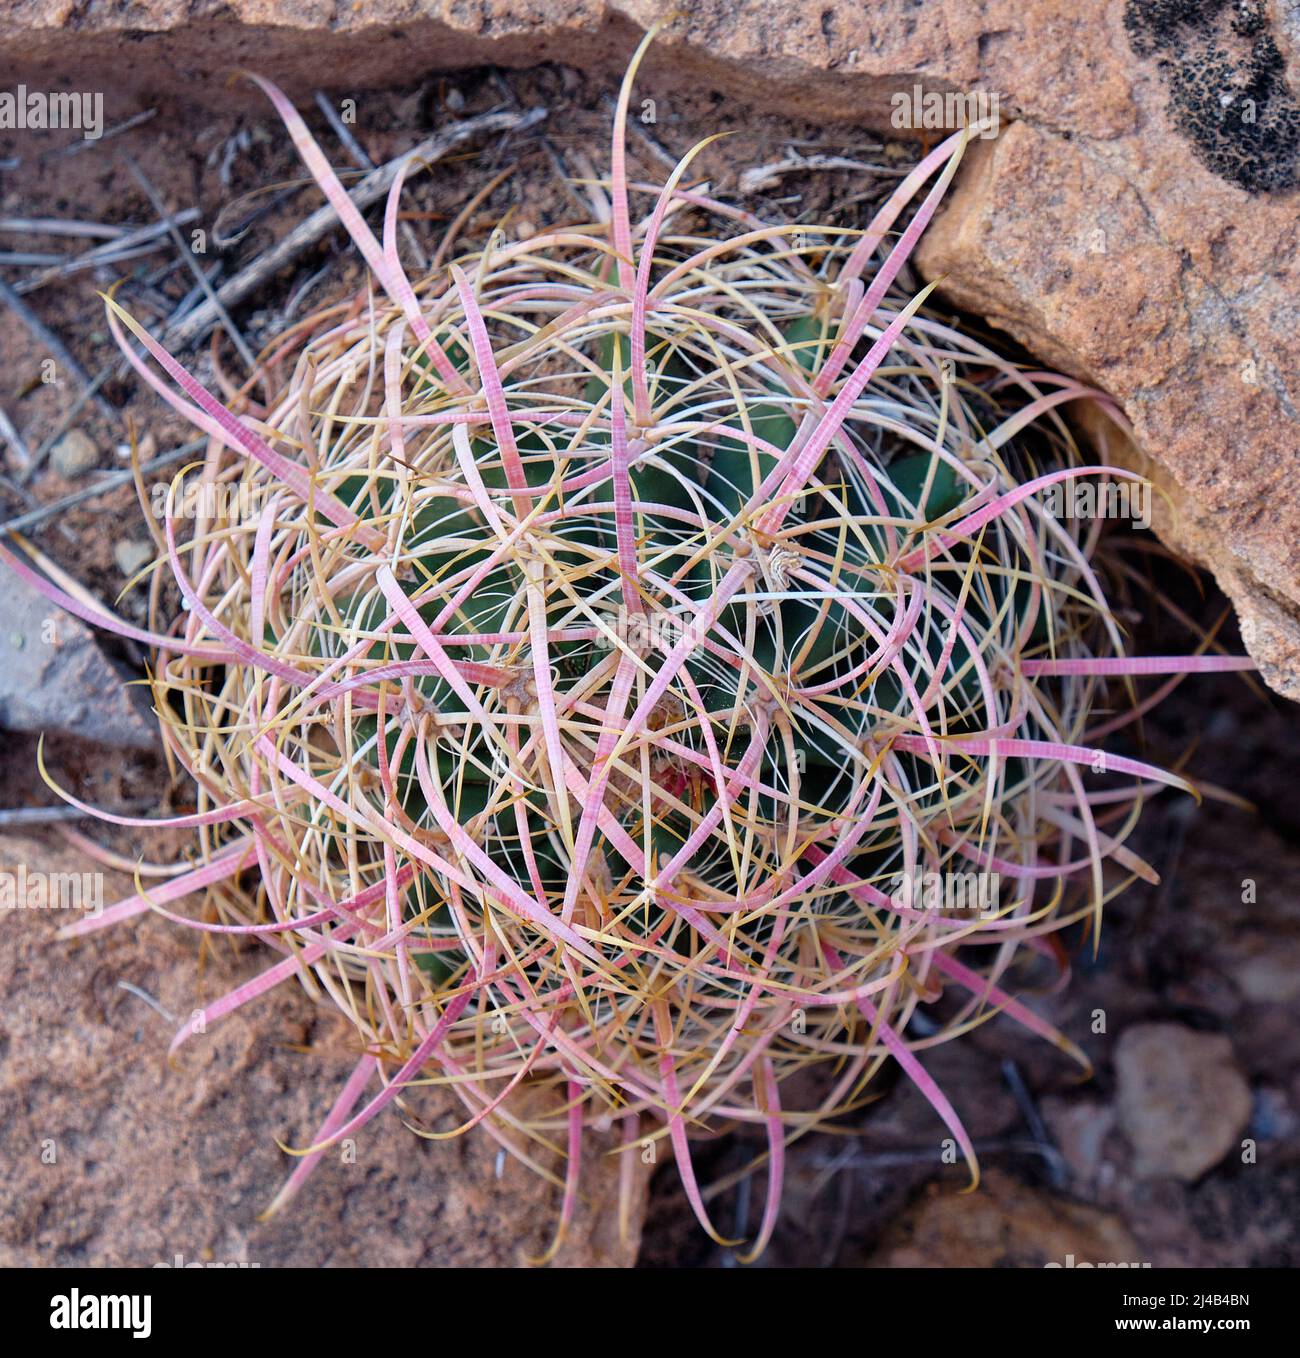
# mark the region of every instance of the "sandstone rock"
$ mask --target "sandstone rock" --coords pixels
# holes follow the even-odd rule
[[[1140,1267],[1145,1261],[1141,1249],[1118,1218],[1025,1185],[997,1170],[985,1173],[979,1192],[960,1195],[951,1188],[932,1185],[887,1233],[878,1250],[866,1262],[868,1267],[898,1268],[1073,1267],[1113,1266]]]
[[[157,724],[143,688],[126,684],[126,678],[102,651],[89,626],[56,607],[7,569],[0,594],[0,729],[19,731],[60,731],[117,748],[154,749],[159,743]]]
[[[1134,1172],[1140,1177],[1172,1177],[1191,1182],[1218,1163],[1237,1146],[1251,1115],[1251,1090],[1235,1062],[1230,1041],[1225,1036],[1196,1032],[1177,1023],[1141,1024],[1126,1030],[1121,1036],[1114,1057],[1118,1085],[1117,1104],[1120,1127],[1135,1151]]]
[[[951,202],[921,246],[919,265],[930,275],[945,275],[945,291],[957,304],[985,315],[1046,360],[1093,382],[1117,397],[1133,428],[1132,441],[1091,418],[1101,455],[1150,475],[1171,499],[1154,498],[1155,527],[1163,538],[1208,565],[1238,608],[1244,638],[1274,689],[1300,698],[1297,603],[1300,598],[1300,504],[1292,485],[1300,426],[1293,398],[1300,390],[1300,344],[1288,319],[1300,302],[1300,277],[1277,246],[1298,240],[1293,194],[1253,195],[1206,172],[1173,133],[1165,147],[1152,132],[1097,145],[1086,155],[1051,131],[1016,122],[993,141],[977,143]],[[1199,189],[1194,194],[1175,180],[1170,160]]]
[[[349,1024],[311,1004],[302,991],[288,986],[221,1021],[170,1069],[165,1059],[169,1037],[195,1006],[265,968],[270,954],[259,946],[238,955],[223,947],[209,953],[201,971],[196,937],[151,916],[71,944],[52,938],[68,911],[0,909],[0,1055],[0,1262],[17,1265],[148,1266],[183,1261],[272,1266],[513,1265],[542,1255],[552,1237],[559,1198],[555,1187],[510,1160],[499,1173],[495,1143],[481,1132],[435,1143],[415,1137],[395,1114],[380,1115],[357,1134],[355,1162],[329,1155],[295,1201],[268,1223],[256,1221],[293,1164],[274,1144],[308,1142],[356,1060]],[[615,1162],[593,1144],[582,1178],[583,1201],[557,1262],[569,1265],[626,1265],[635,1260],[644,1196],[635,1199],[628,1240],[618,1239]],[[79,872],[97,867],[42,838],[0,836],[0,872]],[[461,1105],[448,1095],[440,1115],[437,1101],[419,1101],[441,1131],[461,1122]],[[132,892],[130,879],[110,872],[104,888],[106,904]]]
[[[662,36],[643,69],[646,88],[712,88],[770,111],[851,120],[889,131],[893,97],[912,91],[997,93],[1008,125],[997,139],[974,143],[954,196],[919,253],[923,272],[944,278],[948,297],[1010,331],[1044,359],[1101,384],[1117,398],[1133,428],[1132,445],[1111,435],[1107,453],[1153,470],[1173,505],[1157,505],[1157,532],[1210,567],[1239,610],[1246,643],[1276,690],[1300,698],[1300,500],[1294,486],[1300,417],[1300,226],[1295,186],[1300,168],[1300,81],[1296,0],[1188,0],[1174,7],[1160,0],[989,0],[984,4],[828,0],[811,8],[783,0],[700,0]],[[654,0],[499,0],[469,7],[451,0],[389,0],[342,9],[329,0],[233,0],[216,11],[193,0],[146,0],[128,7],[74,5],[72,0],[0,0],[6,23],[0,49],[11,78],[68,88],[109,87],[124,117],[147,98],[175,96],[228,107],[232,98],[256,100],[225,85],[226,69],[253,63],[301,98],[325,80],[351,92],[488,61],[517,66],[557,59],[615,77],[640,30],[664,8]]]
[[[99,450],[87,434],[79,429],[71,429],[61,436],[53,446],[50,453],[51,463],[60,476],[70,479],[80,476],[95,467],[99,459]]]
[[[228,70],[252,63],[298,96],[322,87],[354,91],[408,82],[430,71],[464,69],[491,62],[511,67],[558,61],[618,77],[643,30],[666,12],[658,0],[501,0],[469,7],[455,0],[385,0],[344,8],[329,0],[230,0],[216,17],[200,0],[145,0],[126,11],[96,6],[83,11],[71,0],[0,0],[7,22],[0,45],[13,81],[47,78],[62,88],[85,87],[85,78],[113,70],[112,92],[177,96],[228,109],[232,99],[258,97],[226,86]],[[889,0],[867,7],[858,0],[827,0],[813,8],[781,0],[696,0],[662,35],[641,69],[649,85],[711,88],[777,112],[853,120],[882,128],[890,126],[891,97],[917,80],[939,93],[978,87],[1003,93],[1009,112],[1095,126],[1104,134],[1132,120],[1122,107],[1122,70],[1104,50],[1089,54],[1089,80],[1074,79],[1078,58],[1096,32],[1092,21],[1067,0],[991,0],[978,15],[957,4]]]

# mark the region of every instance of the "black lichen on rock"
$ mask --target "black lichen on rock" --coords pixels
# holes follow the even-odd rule
[[[1286,82],[1283,58],[1268,26],[1264,0],[1128,0],[1124,18],[1130,42],[1138,56],[1155,57],[1170,97],[1171,117],[1191,142],[1199,159],[1214,173],[1250,192],[1281,192],[1295,187],[1300,180],[1300,107]]]

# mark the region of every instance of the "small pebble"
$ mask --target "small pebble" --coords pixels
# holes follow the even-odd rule
[[[1231,1042],[1226,1036],[1200,1032],[1174,1022],[1131,1025],[1121,1036],[1115,1052],[1118,1122],[1135,1153],[1133,1169],[1138,1178],[1175,1178],[1190,1183],[1242,1146],[1240,1140],[1253,1110],[1251,1088],[1235,1060]]]
[[[155,456],[157,451],[156,439],[152,433],[147,433],[139,441],[137,445],[139,460],[143,463],[147,462]],[[131,454],[131,446],[128,442],[116,445],[115,452],[118,459],[125,462],[130,460]]]
[[[65,479],[75,478],[94,468],[99,462],[99,450],[86,433],[79,429],[71,429],[61,436],[51,449],[51,461],[54,468]]]
[[[152,559],[153,553],[151,545],[135,540],[128,540],[119,541],[114,548],[114,559],[124,576],[130,577]]]

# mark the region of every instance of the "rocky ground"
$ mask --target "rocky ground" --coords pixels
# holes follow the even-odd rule
[[[397,1116],[378,1118],[321,1164],[303,1197],[267,1224],[257,1221],[294,1163],[275,1144],[307,1145],[358,1056],[347,1025],[290,991],[228,1019],[168,1067],[165,1051],[174,1032],[195,1007],[265,968],[261,952],[200,956],[193,943],[159,921],[71,946],[52,939],[59,917],[34,910],[2,912],[5,984],[0,1006],[0,1159],[0,1265],[58,1264],[147,1266],[176,1260],[257,1266],[513,1265],[544,1256],[551,1242],[557,1194],[549,1183],[503,1157],[485,1136],[430,1142],[408,1131]],[[594,1153],[585,1174],[587,1197],[558,1261],[570,1265],[628,1264],[636,1255],[639,1219],[618,1239],[615,1172]],[[0,839],[0,870],[83,871],[88,861],[47,836],[7,835]],[[449,1097],[419,1101],[428,1128],[447,1133],[462,1120],[460,1105]],[[131,893],[130,877],[109,873],[109,900]]]
[[[1243,616],[1245,638],[1279,691],[1295,692],[1297,571],[1295,194],[1285,153],[1295,90],[1295,6],[1111,3],[1084,17],[1072,3],[875,6],[870,24],[845,0],[797,15],[774,3],[696,5],[646,69],[655,121],[635,124],[633,173],[655,179],[702,135],[729,130],[695,165],[716,189],[765,215],[857,225],[917,152],[889,127],[889,93],[916,78],[937,89],[1000,89],[1011,127],[975,147],[920,262],[956,302],[1014,334],[1036,356],[1105,385],[1134,421],[1134,444],[1106,450],[1152,470],[1171,497],[1156,526],[1211,566]],[[1189,682],[1145,724],[1149,758],[1176,763],[1253,804],[1156,802],[1134,844],[1162,873],[1160,887],[1136,886],[1109,909],[1099,954],[1077,939],[1069,987],[1035,1000],[1094,1060],[1091,1081],[1001,1020],[927,1059],[977,1138],[986,1179],[976,1195],[937,1156],[939,1129],[921,1097],[901,1081],[841,1129],[791,1148],[786,1206],[766,1263],[1015,1265],[1107,1260],[1208,1265],[1293,1264],[1300,1249],[1300,814],[1290,783],[1300,744],[1293,706],[1229,677]],[[152,1263],[174,1257],[263,1264],[511,1262],[543,1252],[556,1189],[496,1160],[486,1140],[418,1141],[392,1115],[365,1129],[354,1162],[329,1162],[284,1218],[257,1224],[290,1162],[274,1143],[299,1144],[317,1125],[351,1063],[347,1034],[297,992],[260,1002],[166,1065],[170,1021],[256,970],[259,952],[202,952],[155,920],[76,945],[56,944],[48,913],[0,911],[0,1262]],[[69,81],[92,69],[94,52],[139,54],[113,88],[110,125],[156,107],[155,116],[97,144],[0,130],[0,218],[53,216],[135,227],[157,217],[128,157],[173,211],[197,205],[218,284],[247,265],[317,204],[265,105],[184,72],[254,50],[309,109],[316,71],[337,69],[312,53],[308,7],[233,4],[228,23],[199,31],[184,3],[155,6],[159,38],[123,38],[117,8],[92,6],[78,30],[87,65],[68,64],[59,5],[24,7],[26,61],[64,62]],[[529,229],[578,211],[555,168],[580,176],[603,160],[609,84],[649,6],[497,7],[474,28],[455,5],[391,38],[379,8],[336,25],[328,42],[349,40],[358,97],[360,149],[381,163],[433,126],[496,107],[546,110],[541,132],[474,143],[412,182],[409,225],[425,252],[476,191],[511,170],[469,219],[467,234]],[[151,457],[188,434],[120,371],[94,291],[126,277],[122,297],[150,325],[166,324],[194,281],[166,251],[58,278],[22,295],[111,404],[68,413],[82,386],[62,361],[45,383],[46,347],[7,312],[0,333],[0,402],[29,458],[9,447],[0,489],[3,522],[87,491],[123,467],[128,419]],[[47,731],[46,762],[80,796],[113,807],[153,806],[173,793],[138,698],[118,685],[144,658],[51,611],[7,577],[0,610],[0,814],[53,801],[35,773],[36,732]],[[135,622],[145,617],[145,589],[118,597],[153,548],[133,487],[121,483],[22,529],[45,559]],[[697,1232],[669,1166],[650,1181],[644,1232],[617,1239],[608,1166],[594,1156],[567,1262],[733,1263]],[[360,284],[354,256],[330,234],[234,312],[243,336],[257,348],[286,318]],[[722,1220],[751,1225],[761,1213],[761,1180],[740,1175],[759,1147],[729,1134],[702,1148],[700,1164]],[[81,860],[56,825],[21,825],[0,826],[0,869],[76,868]],[[393,85],[383,43],[403,43],[410,69],[562,57],[590,67],[451,71]],[[240,360],[224,336],[191,355],[210,386],[238,385]],[[1226,605],[1161,566],[1157,579],[1204,628]],[[790,168],[745,180],[742,171],[819,152],[857,161],[858,169]],[[1150,609],[1137,648],[1158,653],[1188,644]],[[1268,135],[1260,142],[1225,111],[1256,101]],[[114,839],[118,850],[166,857],[182,846]],[[1207,125],[1195,82],[1229,99]],[[435,62],[428,45],[450,31],[465,41]],[[348,156],[314,112],[312,123],[340,166]],[[10,287],[32,279],[33,267],[0,265]]]

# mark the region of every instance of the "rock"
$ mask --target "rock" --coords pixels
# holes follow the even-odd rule
[[[0,729],[36,732],[60,731],[115,748],[152,749],[159,745],[158,727],[145,691],[105,656],[89,626],[58,608],[6,568],[0,593]]]
[[[153,558],[154,552],[151,544],[131,539],[124,539],[115,544],[113,552],[115,562],[124,576],[131,577]]]
[[[1079,1190],[1105,1186],[1113,1176],[1113,1167],[1105,1158],[1107,1140],[1116,1123],[1116,1114],[1113,1107],[1088,1099],[1069,1099],[1058,1096],[1047,1096],[1041,1103],[1042,1114],[1068,1168],[1075,1188]]]
[[[1100,1266],[1140,1268],[1148,1261],[1119,1218],[1023,1184],[999,1171],[988,1171],[976,1193],[961,1194],[948,1187],[932,1184],[889,1230],[865,1265],[879,1268],[1092,1267]]]
[[[496,1145],[482,1129],[439,1143],[417,1138],[390,1109],[357,1133],[354,1161],[329,1155],[293,1202],[268,1223],[256,1221],[294,1164],[275,1143],[306,1144],[356,1061],[353,1031],[342,1017],[313,1005],[297,986],[285,986],[221,1021],[167,1066],[167,1041],[192,1008],[265,969],[272,954],[262,947],[211,952],[202,966],[195,936],[151,915],[71,944],[52,938],[66,911],[0,910],[0,1154],[0,1262],[25,1265],[142,1266],[183,1261],[271,1266],[513,1265],[542,1254],[551,1241],[560,1196],[555,1186],[509,1160],[498,1178]],[[593,1143],[584,1168],[581,1204],[557,1262],[577,1266],[628,1265],[635,1259],[644,1203],[644,1178],[635,1196],[628,1240],[618,1239],[615,1161]],[[2,836],[0,872],[79,872],[97,867],[43,838]],[[463,1119],[454,1096],[420,1097],[419,1108],[448,1132]],[[103,891],[106,904],[133,891],[129,878],[109,872]]]
[[[1300,0],[1269,0],[1277,44],[1286,66],[1287,77],[1293,92],[1300,98]]]
[[[1300,502],[1291,485],[1300,392],[1300,345],[1284,318],[1300,303],[1300,275],[1273,251],[1277,239],[1297,239],[1294,207],[1282,196],[1251,195],[1204,172],[1188,148],[1157,149],[1134,137],[1126,153],[1109,143],[1089,158],[1048,130],[1017,122],[993,142],[978,143],[951,203],[922,243],[919,265],[930,276],[946,275],[945,290],[954,303],[990,318],[1047,361],[1085,378],[1117,397],[1134,430],[1132,441],[1095,417],[1088,420],[1102,458],[1147,473],[1169,497],[1153,496],[1154,525],[1160,536],[1210,567],[1238,610],[1244,639],[1274,689],[1300,699],[1300,627],[1292,613],[1300,596]],[[1197,196],[1169,191],[1168,156],[1191,181],[1205,180]]]
[[[340,8],[328,0],[229,0],[217,20],[186,0],[140,0],[127,15],[99,6],[75,17],[73,0],[33,0],[0,37],[0,51],[14,81],[59,72],[71,84],[86,73],[118,68],[120,91],[178,96],[223,109],[239,97],[256,106],[259,96],[227,87],[223,70],[251,63],[295,95],[309,96],[323,81],[348,92],[392,85],[395,49],[410,72],[466,70],[489,62],[513,68],[557,61],[619,79],[642,32],[666,12],[659,0],[505,0],[470,7],[453,0],[377,0],[363,7]],[[977,14],[955,4],[886,0],[865,8],[860,0],[826,0],[812,8],[787,0],[700,0],[664,31],[641,68],[648,88],[709,88],[778,113],[856,121],[891,131],[892,95],[917,80],[940,92],[978,86],[1012,94],[1016,113],[1111,127],[1123,75],[1106,51],[1088,53],[1089,80],[1074,79],[1084,45],[1095,36],[1095,24],[1067,0],[988,0]]]
[[[1006,126],[997,138],[975,143],[917,261],[926,277],[943,277],[947,297],[1011,332],[1042,359],[1098,383],[1115,396],[1133,429],[1133,442],[1109,434],[1105,454],[1151,471],[1172,501],[1155,503],[1157,533],[1211,568],[1240,613],[1244,640],[1275,690],[1300,698],[1300,498],[1294,484],[1300,404],[1300,221],[1295,198],[1300,145],[1300,22],[1296,0],[1118,0],[1082,7],[1074,0],[988,0],[979,6],[899,0],[826,0],[811,8],[786,0],[699,0],[661,36],[643,68],[643,88],[658,91],[713,89],[771,112],[856,121],[895,137],[893,100],[912,93],[997,92]],[[657,0],[502,0],[470,7],[447,0],[383,0],[349,9],[319,0],[233,0],[216,15],[180,0],[79,8],[69,0],[35,0],[11,20],[0,47],[11,80],[99,89],[110,71],[121,117],[165,94],[227,108],[234,97],[256,106],[256,94],[227,88],[224,71],[251,63],[305,100],[332,70],[351,92],[392,83],[395,53],[408,79],[430,70],[561,61],[616,78],[642,27],[663,11]]]
[[[1300,999],[1300,938],[1252,932],[1229,942],[1227,955],[1224,960],[1225,968],[1246,999],[1253,1003],[1289,1005]]]
[[[59,475],[66,479],[73,479],[94,468],[99,462],[99,449],[84,431],[75,428],[64,433],[52,447],[50,455],[52,465]]]
[[[1121,1036],[1114,1055],[1119,1125],[1135,1151],[1134,1173],[1141,1178],[1171,1177],[1193,1182],[1237,1147],[1251,1116],[1252,1100],[1250,1088],[1234,1060],[1231,1043],[1222,1035],[1201,1033],[1171,1022],[1131,1026]]]

